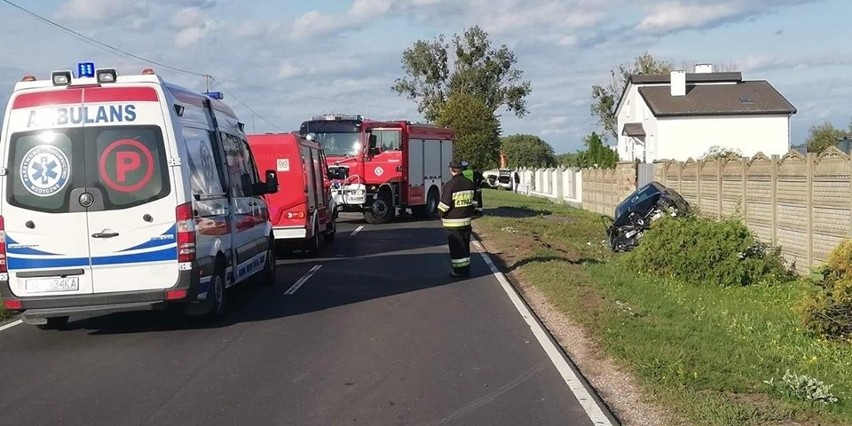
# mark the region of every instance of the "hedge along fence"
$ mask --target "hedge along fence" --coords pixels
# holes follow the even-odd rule
[[[697,207],[702,215],[720,218],[737,215],[764,241],[781,247],[783,255],[788,262],[793,262],[799,272],[807,272],[810,267],[823,263],[833,248],[852,235],[852,163],[849,156],[834,147],[818,155],[811,153],[804,155],[794,150],[781,157],[759,154],[751,158],[719,159],[680,162],[666,161],[656,163],[655,179],[665,185],[678,190],[691,205]]]

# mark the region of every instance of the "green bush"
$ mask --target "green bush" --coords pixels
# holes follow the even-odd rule
[[[846,240],[839,244],[829,256],[825,264],[817,272],[818,279],[813,290],[807,294],[801,304],[800,309],[805,327],[821,336],[831,338],[852,338],[852,240]]]
[[[786,268],[779,248],[770,247],[760,242],[742,222],[736,219],[715,220],[696,216],[683,218],[664,218],[653,223],[651,229],[647,231],[638,247],[626,255],[627,264],[640,272],[692,282],[709,283],[725,286],[743,286],[765,281],[781,282],[793,279],[794,274]]]

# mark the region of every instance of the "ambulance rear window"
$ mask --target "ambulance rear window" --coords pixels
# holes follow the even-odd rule
[[[84,154],[82,145],[75,143],[82,138],[82,129],[65,129],[54,131],[50,130],[12,134],[10,145],[7,184],[7,200],[12,205],[33,210],[52,213],[68,211],[68,194],[75,187],[83,186],[85,176],[82,172],[82,165]]]
[[[170,191],[162,133],[158,126],[117,126],[113,127],[93,127],[47,130],[13,134],[10,140],[9,175],[7,179],[7,198],[10,204],[32,210],[50,213],[58,213],[84,210],[78,205],[70,205],[85,189],[93,193],[100,203],[90,209],[118,210],[144,204],[167,196]]]
[[[104,208],[108,210],[127,208],[139,205],[159,199],[169,194],[170,189],[166,156],[160,129],[155,126],[120,126],[116,127],[93,128],[87,129],[87,145],[93,145],[96,150],[96,155],[87,155],[87,174],[91,185],[99,188],[105,193]]]

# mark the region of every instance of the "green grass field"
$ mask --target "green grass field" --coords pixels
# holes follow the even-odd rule
[[[806,283],[773,286],[765,285],[731,288],[638,277],[622,265],[620,257],[612,254],[604,243],[604,227],[598,215],[543,200],[502,191],[486,190],[484,197],[486,216],[474,222],[475,230],[493,250],[499,250],[506,268],[518,274],[525,283],[537,286],[558,309],[584,326],[609,354],[628,367],[654,401],[698,425],[752,425],[801,423],[806,424],[852,424],[852,345],[823,341],[805,333],[793,308],[806,289]],[[839,400],[829,404],[802,399],[781,380],[787,370],[798,375],[807,375],[832,386],[829,393]],[[764,383],[774,379],[775,386]]]

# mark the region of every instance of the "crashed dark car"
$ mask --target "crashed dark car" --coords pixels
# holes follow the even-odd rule
[[[685,216],[691,214],[690,206],[678,192],[657,182],[652,182],[639,188],[627,197],[616,207],[613,218],[608,218],[607,232],[610,249],[615,252],[624,252],[636,247],[645,231],[649,229],[652,222],[666,215],[673,216]]]

